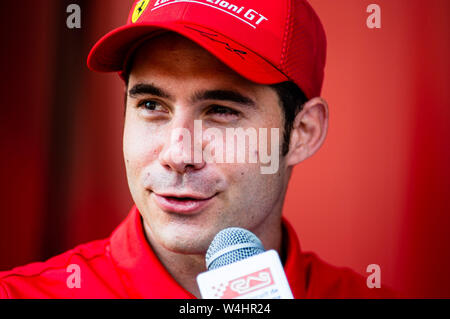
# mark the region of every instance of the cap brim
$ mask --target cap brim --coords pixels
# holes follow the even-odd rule
[[[118,28],[110,32],[100,39],[94,46],[89,54],[87,62],[88,66],[91,70],[103,72],[123,72],[126,60],[130,53],[142,39],[156,35],[163,31],[173,31],[193,41],[208,51],[237,73],[251,81],[261,84],[273,84],[283,82],[289,79],[274,66],[264,59],[250,50],[217,32],[197,25],[193,25],[185,23],[176,23],[166,22],[164,23],[143,23],[128,25]]]

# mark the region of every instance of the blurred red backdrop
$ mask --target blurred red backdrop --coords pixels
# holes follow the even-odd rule
[[[417,0],[311,0],[325,27],[329,43],[323,95],[330,105],[330,129],[325,145],[315,156],[296,167],[287,196],[284,213],[297,230],[303,249],[313,251],[332,264],[350,267],[364,275],[367,265],[375,263],[381,266],[382,282],[412,297],[450,297],[450,149],[450,75],[449,58],[450,2],[446,0],[421,1]],[[50,257],[83,242],[107,236],[126,215],[132,203],[127,186],[121,151],[123,116],[123,84],[117,76],[91,73],[84,64],[90,48],[99,37],[125,21],[132,1],[114,0],[47,0],[38,2],[25,0],[19,3],[0,1],[2,51],[0,61],[2,69],[0,136],[2,155],[0,159],[0,270]],[[80,5],[82,17],[81,29],[67,29],[66,24],[66,7],[73,2]],[[381,29],[369,29],[366,25],[367,5],[377,3],[381,9]]]

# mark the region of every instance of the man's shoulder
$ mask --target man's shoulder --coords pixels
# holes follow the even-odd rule
[[[305,269],[307,298],[352,298],[356,299],[371,298],[398,298],[399,294],[382,284],[380,288],[370,288],[365,277],[347,267],[338,267],[330,264],[321,259],[315,253],[307,252],[303,254]]]
[[[0,272],[0,298],[68,298],[91,295],[101,288],[101,277],[105,276],[109,278],[108,273],[115,272],[112,262],[109,255],[109,239],[105,239],[88,242],[42,262],[36,262],[14,268],[11,270]]]

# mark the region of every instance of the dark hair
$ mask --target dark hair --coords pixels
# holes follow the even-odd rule
[[[284,128],[283,139],[282,154],[283,156],[287,154],[289,150],[290,136],[293,126],[295,117],[303,108],[303,106],[308,100],[304,93],[293,81],[287,81],[269,86],[277,92],[279,98],[280,104],[283,110],[284,116]]]

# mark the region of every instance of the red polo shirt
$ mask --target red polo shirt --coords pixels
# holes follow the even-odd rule
[[[172,298],[196,298],[179,285],[170,275],[162,265],[147,242],[144,233],[140,213],[134,206],[129,215],[107,239],[89,242],[43,262],[34,263],[0,273],[0,298]],[[294,230],[286,220],[284,220],[286,260],[284,268],[295,298],[364,298],[395,297],[385,288],[367,288],[366,279],[347,268],[338,268],[321,261],[314,253],[302,253]],[[68,282],[72,281],[75,272],[79,274],[80,287],[69,288]],[[78,265],[76,272],[68,265]]]

